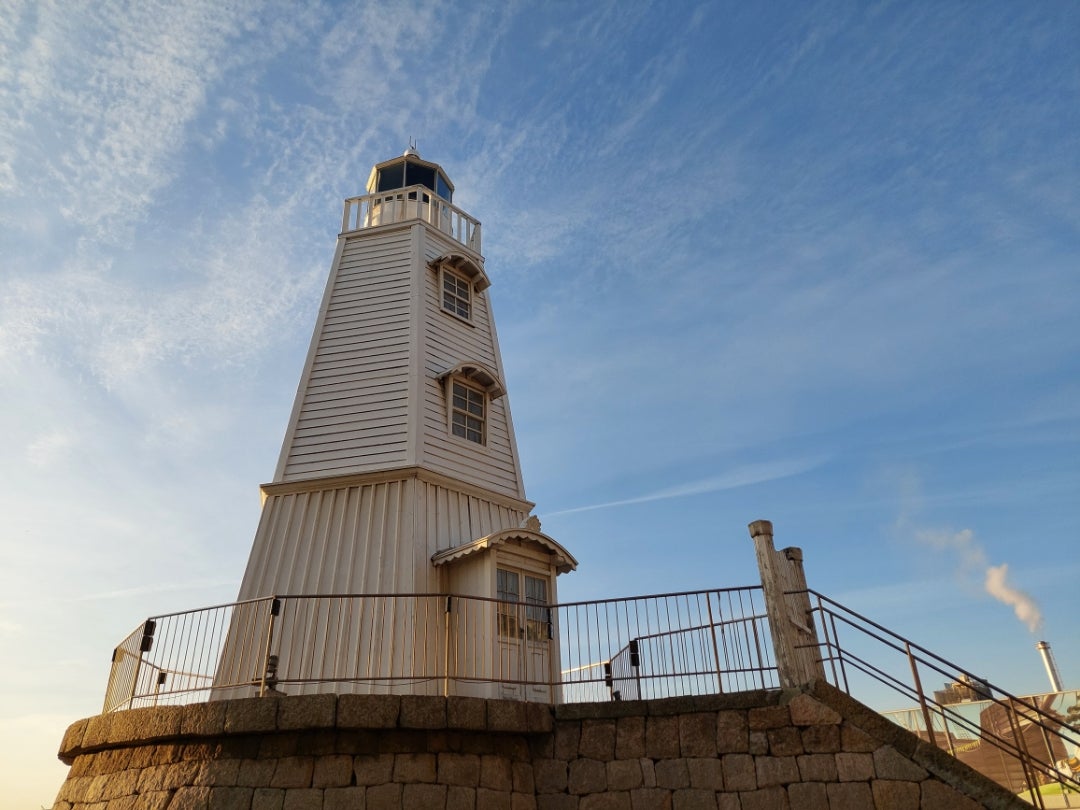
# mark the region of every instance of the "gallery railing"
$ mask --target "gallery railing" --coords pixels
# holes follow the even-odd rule
[[[1059,794],[1066,803],[1053,806],[1080,808],[1080,731],[1067,725],[1069,706],[1080,705],[1080,692],[1060,692],[1024,697],[1014,695],[832,600],[813,591],[807,591],[817,631],[820,655],[827,677],[835,686],[867,703],[880,705],[899,696],[912,709],[884,712],[885,716],[953,755],[1036,806],[1045,808],[1047,795]],[[936,693],[926,687],[939,682],[947,688]]]
[[[481,225],[478,221],[422,185],[415,185],[410,187],[349,198],[344,201],[342,224],[342,233],[378,226],[418,219],[428,223],[477,253],[481,253]]]
[[[349,692],[450,694],[565,702],[650,698],[776,687],[778,683],[760,587],[746,587],[545,605],[441,594],[282,596],[151,617],[115,647],[103,711],[247,695],[324,691]]]

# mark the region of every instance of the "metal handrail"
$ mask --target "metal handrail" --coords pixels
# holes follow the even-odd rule
[[[779,687],[780,680],[762,587],[752,586],[551,604],[537,604],[455,594],[376,594],[282,595],[150,617],[115,648],[103,712],[160,703],[180,703],[244,695],[324,691],[329,683],[336,692],[455,694],[537,700],[550,703],[642,699]],[[908,639],[814,590],[784,592],[783,597],[804,596],[816,637],[815,652],[827,679],[841,690],[859,697],[861,676],[916,704],[920,721],[907,726],[963,761],[983,743],[1001,754],[1003,776],[986,773],[1016,792],[1018,778],[1035,806],[1045,806],[1037,785],[1053,780],[1063,790],[1080,790],[1077,774],[1064,773],[1054,752],[1080,751],[1080,734],[1064,725],[1064,716],[994,685]],[[976,721],[924,690],[922,679],[929,673],[976,685],[993,711]]]
[[[1021,697],[999,687],[864,616],[815,591],[802,592],[813,598],[812,609],[820,634],[819,654],[832,683],[850,694],[855,691],[849,674],[858,672],[918,705],[912,712],[884,712],[895,721],[917,710],[922,727],[909,729],[958,758],[976,764],[983,743],[999,753],[1000,768],[986,774],[1039,807],[1046,807],[1039,787],[1054,782],[1067,797],[1069,791],[1080,791],[1080,773],[1066,773],[1058,763],[1069,755],[1068,747],[1080,752],[1080,733],[1066,725],[1062,714],[1046,710],[1029,697]],[[965,715],[963,707],[973,705],[942,702],[922,687],[922,674],[934,673],[956,683],[967,682],[986,705],[977,721]],[[855,653],[860,641],[876,643],[870,652]],[[958,745],[959,731],[970,735],[969,742]],[[1036,745],[1029,744],[1028,736],[1036,736]],[[884,658],[882,653],[896,655],[891,661]],[[1055,749],[1066,756],[1055,757]]]
[[[304,693],[335,684],[336,691],[450,693],[562,702],[696,694],[776,686],[777,680],[759,587],[718,589],[543,605],[453,594],[371,594],[283,595],[153,616],[116,647],[103,711],[280,691]],[[628,644],[641,642],[643,658],[626,671],[636,685],[633,695],[610,677],[611,664]]]

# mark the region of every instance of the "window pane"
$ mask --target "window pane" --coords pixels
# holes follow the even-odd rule
[[[452,194],[444,178],[441,173],[437,175],[437,188],[435,189],[437,194],[448,201],[452,201]]]
[[[450,312],[466,319],[471,319],[471,307],[470,303],[472,287],[469,281],[444,268],[442,272],[443,308]]]
[[[497,581],[498,599],[517,601],[519,597],[519,578],[517,573],[503,569],[497,569]]]
[[[377,191],[384,191],[402,188],[404,185],[404,164],[400,163],[380,170],[377,185]]]
[[[485,407],[486,397],[484,393],[460,383],[454,381],[451,385],[450,413],[451,431],[455,435],[480,444],[485,444]]]
[[[406,180],[406,185],[423,185],[435,192],[435,173],[432,168],[416,164],[409,161],[407,165]]]
[[[547,580],[525,575],[526,597],[526,601],[536,604],[547,604]]]
[[[497,599],[502,600],[498,605],[498,632],[500,636],[517,637],[521,635],[520,631],[518,613],[519,607],[505,602],[519,602],[519,578],[518,573],[500,568],[497,572]]]
[[[547,580],[525,575],[526,629],[527,638],[531,641],[542,641],[551,638],[550,617],[550,609],[546,607],[547,601]]]

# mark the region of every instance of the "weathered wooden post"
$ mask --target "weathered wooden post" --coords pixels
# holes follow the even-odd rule
[[[778,552],[774,548],[772,523],[766,520],[759,520],[749,524],[749,531],[754,544],[771,631],[781,687],[785,688],[801,686],[813,680],[825,677],[802,563],[802,550],[796,547],[785,548]]]

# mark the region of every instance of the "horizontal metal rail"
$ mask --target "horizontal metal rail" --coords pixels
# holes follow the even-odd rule
[[[151,617],[116,647],[103,711],[278,692],[293,694],[320,692],[454,694],[554,702],[648,698],[775,687],[778,682],[760,588],[751,587],[662,594],[551,605],[448,594],[372,594],[284,595]]]
[[[1045,806],[1041,788],[1052,785],[1066,795],[1080,790],[1080,774],[1069,766],[1080,752],[1080,732],[1068,726],[1064,709],[1080,701],[1080,693],[1056,693],[1045,696],[1016,696],[825,596],[808,590],[820,644],[820,656],[830,682],[854,696],[874,691],[876,685],[886,687],[914,705],[910,710],[883,713],[889,718],[952,754],[1040,808]],[[958,684],[972,699],[951,703],[923,687],[924,678],[943,678],[946,687]]]
[[[151,617],[115,647],[103,710],[271,693],[349,692],[466,695],[559,703],[638,699],[776,688],[780,682],[762,587],[754,586],[574,602],[552,605],[449,594],[369,594],[283,595]],[[864,701],[884,688],[914,705],[912,709],[884,714],[1038,805],[1044,807],[1042,788],[1079,792],[1080,733],[1067,725],[1066,709],[1080,702],[1080,692],[1020,698],[813,590],[786,593],[806,596],[818,641],[815,652],[830,682]],[[957,704],[924,689],[923,679],[939,677],[978,698]]]

